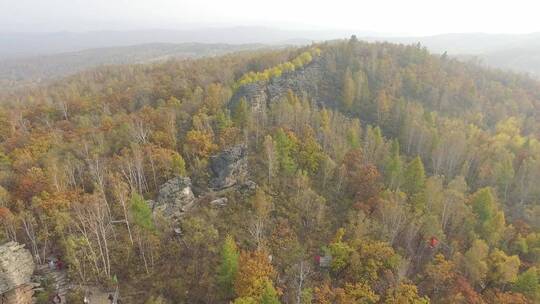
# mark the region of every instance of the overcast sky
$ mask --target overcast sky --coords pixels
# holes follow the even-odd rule
[[[351,29],[364,32],[371,32],[410,35],[427,35],[443,33],[472,32],[501,33],[527,33],[540,31],[540,7],[539,0],[395,0],[324,0],[187,0],[0,0],[0,31],[84,31],[103,30],[158,29],[180,29],[188,27],[255,25],[275,27],[285,29]]]

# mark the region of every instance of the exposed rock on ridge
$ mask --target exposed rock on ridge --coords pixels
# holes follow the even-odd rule
[[[153,203],[152,207],[154,211],[161,211],[166,217],[179,217],[184,212],[188,211],[195,203],[195,197],[192,191],[191,184],[191,179],[187,177],[174,177],[160,187],[157,201]]]
[[[6,304],[22,304],[31,303],[31,298],[33,293],[30,283],[35,266],[31,253],[22,245],[15,242],[9,242],[0,246],[0,293],[3,294],[6,300]]]
[[[35,267],[31,253],[20,244],[13,242],[9,242],[0,246],[0,294],[16,287],[30,282],[30,279]]]
[[[218,154],[210,158],[210,168],[213,175],[210,181],[210,187],[216,190],[219,190],[231,187],[239,183],[244,181],[247,175],[248,160],[247,159],[247,146],[242,144],[243,145],[237,145],[225,150]]]
[[[298,96],[305,96],[310,98],[319,104],[328,102],[327,98],[321,95],[319,88],[326,81],[324,76],[323,69],[324,62],[321,58],[317,58],[307,65],[295,71],[286,73],[279,77],[273,79],[267,82],[259,82],[247,84],[240,87],[232,98],[232,107],[244,96],[254,111],[264,111],[265,107],[286,97],[288,91],[291,90]]]

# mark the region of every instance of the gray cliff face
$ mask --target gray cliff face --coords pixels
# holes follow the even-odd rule
[[[231,187],[244,181],[247,175],[248,160],[247,159],[247,145],[237,145],[223,151],[217,155],[211,157],[210,162],[210,168],[212,173],[212,177],[210,181],[210,187],[216,190],[219,190]]]
[[[29,250],[25,249],[24,246],[15,242],[9,242],[0,246],[0,294],[2,294],[2,303],[9,304],[28,304],[32,303],[33,288],[31,282],[31,277],[35,268],[33,258]]]
[[[153,203],[153,207],[154,211],[159,211],[168,217],[179,217],[193,206],[195,202],[195,197],[192,191],[190,178],[186,177],[174,177],[161,186],[159,190],[157,201]]]
[[[264,111],[266,107],[285,98],[289,90],[301,97],[307,97],[319,104],[324,104],[329,102],[328,98],[320,94],[320,87],[325,85],[326,80],[323,67],[324,63],[321,58],[317,58],[312,62],[304,67],[292,72],[286,73],[279,77],[273,79],[267,82],[250,83],[239,88],[232,99],[232,107],[243,97],[248,101],[253,111]]]
[[[13,242],[9,242],[0,246],[0,293],[4,293],[17,287],[29,283],[35,267],[31,253],[20,244]]]

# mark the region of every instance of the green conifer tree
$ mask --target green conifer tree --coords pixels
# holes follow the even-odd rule
[[[229,235],[226,238],[221,250],[221,263],[219,267],[218,274],[218,282],[226,298],[232,297],[234,292],[234,281],[236,276],[238,272],[239,260],[239,253],[233,237]]]
[[[477,192],[473,194],[471,202],[472,209],[478,220],[476,226],[476,231],[483,239],[487,241],[489,245],[496,245],[501,238],[505,228],[505,223],[504,212],[499,209],[492,192],[491,188],[486,187],[478,190]]]
[[[134,192],[131,199],[131,214],[133,219],[133,223],[137,226],[145,230],[150,231],[154,230],[154,225],[152,215],[152,211],[142,196]]]
[[[240,127],[238,128],[243,128],[247,127],[248,123],[249,115],[249,109],[247,101],[243,96],[239,101],[234,110],[233,116],[233,120],[236,126]]]
[[[425,185],[425,172],[422,159],[418,156],[412,160],[408,165],[405,171],[404,176],[404,182],[403,187],[405,192],[411,197],[416,194],[420,192],[424,189]]]

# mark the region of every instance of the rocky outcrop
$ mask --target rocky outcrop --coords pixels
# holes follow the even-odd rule
[[[210,181],[210,187],[216,190],[221,190],[235,185],[243,181],[247,175],[247,168],[248,164],[247,155],[247,145],[237,145],[223,151],[217,155],[211,157],[210,162],[210,168],[212,173],[212,177]]]
[[[298,96],[303,96],[308,97],[320,104],[325,104],[330,102],[327,97],[322,95],[320,88],[328,80],[324,74],[324,64],[323,59],[317,58],[306,66],[295,71],[286,73],[279,77],[273,79],[267,82],[250,83],[239,88],[232,99],[232,108],[243,96],[248,102],[254,112],[264,111],[269,104],[279,101],[285,97],[290,89]]]
[[[192,191],[191,179],[187,177],[174,177],[161,186],[158,194],[157,201],[151,202],[153,210],[161,212],[165,216],[175,218],[179,217],[193,206],[195,202],[195,197]]]
[[[15,242],[9,242],[0,246],[0,292],[6,300],[5,303],[8,304],[14,303],[21,304],[31,303],[32,292],[31,279],[35,267],[31,253],[22,245]]]

